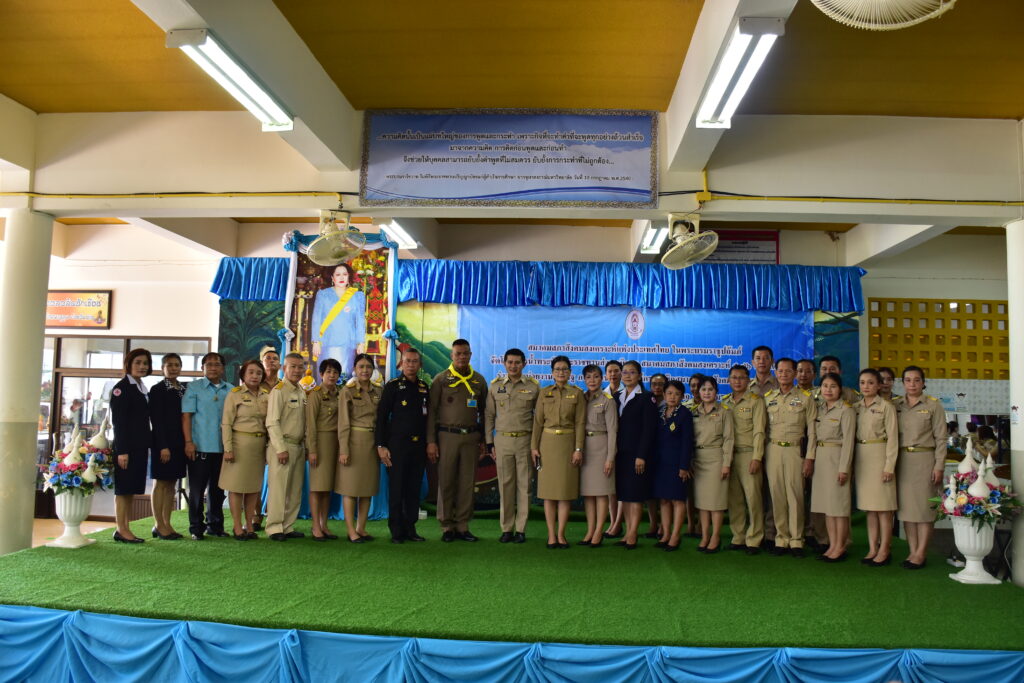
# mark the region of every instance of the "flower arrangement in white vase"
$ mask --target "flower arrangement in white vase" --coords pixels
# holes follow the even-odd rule
[[[96,541],[83,536],[79,527],[91,512],[92,496],[96,491],[110,489],[113,485],[113,465],[109,443],[105,436],[107,423],[105,419],[96,437],[85,443],[78,429],[73,432],[66,447],[56,451],[42,473],[44,490],[54,490],[57,516],[64,525],[64,532],[60,537],[47,544],[48,547],[69,548],[81,548]]]

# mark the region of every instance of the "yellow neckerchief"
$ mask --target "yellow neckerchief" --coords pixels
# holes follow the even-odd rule
[[[448,372],[458,379],[454,384],[449,384],[450,388],[455,388],[464,383],[471,396],[474,394],[474,390],[470,385],[468,380],[472,377],[475,371],[470,365],[468,374],[464,376],[454,369],[453,363],[448,366]]]
[[[358,291],[357,288],[350,286],[333,306],[325,318],[320,327],[319,334],[322,340],[325,333],[331,324],[344,308],[354,294]]]

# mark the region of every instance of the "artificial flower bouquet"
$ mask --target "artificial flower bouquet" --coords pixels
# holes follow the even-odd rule
[[[53,490],[56,495],[77,491],[83,495],[91,495],[97,491],[109,489],[113,487],[113,462],[110,449],[105,439],[94,439],[86,443],[79,437],[75,437],[68,447],[56,451],[47,466],[41,466],[44,490]]]

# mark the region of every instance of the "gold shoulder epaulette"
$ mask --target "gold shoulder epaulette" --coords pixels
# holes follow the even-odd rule
[[[611,399],[613,398],[610,392],[606,391],[603,391],[604,396],[609,399]]]
[[[284,380],[281,380],[275,385],[274,389],[279,389],[283,388],[285,383]]]
[[[504,379],[503,375],[499,373],[491,380],[491,384],[495,384],[498,383]]]
[[[355,378],[353,377],[346,382],[345,386],[356,386],[357,382]]]
[[[312,391],[316,392],[317,391],[321,391],[321,390],[323,387],[322,383],[321,385],[318,385],[313,388]]]
[[[932,396],[928,396],[928,400],[935,402],[937,402],[940,400],[937,398]]]
[[[804,389],[801,389],[804,395],[810,397],[812,394],[812,392],[808,390]]]
[[[231,389],[231,393],[235,393],[241,391],[243,388],[243,386],[237,386]]]
[[[261,385],[259,394],[269,394],[270,392],[271,391],[265,388],[267,387],[262,386]]]
[[[531,376],[527,376],[527,380],[530,381],[539,386],[539,382],[536,378]]]

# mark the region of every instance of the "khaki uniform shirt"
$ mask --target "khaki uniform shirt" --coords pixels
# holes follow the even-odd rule
[[[770,375],[763,383],[759,382],[756,373],[751,379],[748,389],[749,392],[763,396],[766,396],[769,391],[774,390],[779,390],[780,386],[778,380],[774,375]]]
[[[539,383],[534,378],[522,377],[513,383],[507,376],[497,376],[491,383],[488,389],[485,411],[484,430],[485,442],[489,445],[493,444],[495,432],[516,433],[528,433],[532,431],[534,410],[540,391]]]
[[[536,405],[533,430],[531,441],[531,448],[537,450],[539,446],[543,429],[575,430],[575,450],[583,450],[587,412],[585,399],[582,389],[568,384],[561,388],[551,385],[542,389]]]
[[[225,453],[234,451],[233,436],[234,431],[253,433],[266,433],[265,423],[268,407],[269,392],[261,386],[255,397],[245,386],[237,386],[230,391],[225,399],[221,425],[222,429],[222,439]]]
[[[587,402],[585,427],[586,435],[598,436],[603,431],[607,439],[607,451],[606,462],[614,463],[617,449],[618,410],[615,402],[610,393],[598,390],[592,394],[588,392],[584,394]]]
[[[803,438],[807,438],[806,458],[815,459],[816,438],[815,423],[817,416],[816,405],[808,392],[793,387],[786,395],[779,390],[771,390],[764,397],[768,419],[768,433],[767,437],[770,442],[787,442],[799,447]]]
[[[482,376],[474,370],[467,380],[473,391],[467,389],[466,384],[446,370],[435,376],[430,387],[427,426],[427,444],[437,444],[437,426],[464,428],[472,428],[483,424],[487,392],[487,387]]]
[[[817,409],[818,414],[815,429],[819,447],[824,443],[841,446],[839,466],[839,472],[851,473],[857,423],[857,414],[852,405],[843,400],[838,400],[830,410],[823,401],[818,402]]]
[[[318,448],[317,437],[318,432],[336,432],[338,425],[338,390],[337,385],[326,388],[320,384],[307,394],[306,415],[306,440],[307,452],[316,453]]]
[[[696,451],[695,455],[699,454],[699,450],[703,448],[723,448],[723,467],[730,467],[732,463],[734,444],[734,427],[730,409],[718,402],[710,412],[704,413],[702,406],[696,406],[692,409]]]
[[[722,397],[722,404],[728,408],[733,420],[734,434],[734,451],[753,450],[752,460],[763,461],[765,440],[766,416],[765,400],[760,395],[751,393],[747,390],[738,401],[731,392]]]
[[[901,449],[911,447],[934,449],[935,459],[933,470],[939,471],[944,469],[946,455],[948,431],[944,410],[939,399],[926,395],[922,395],[919,402],[912,407],[908,405],[906,397],[899,397],[894,403],[898,413],[899,431],[899,444]]]
[[[877,396],[870,406],[866,406],[863,399],[854,405],[858,415],[857,420],[857,439],[859,443],[885,441],[885,459],[883,471],[894,475],[899,451],[897,410],[891,402]]]
[[[378,408],[383,391],[382,387],[371,383],[369,391],[364,391],[356,384],[346,384],[338,393],[337,425],[340,450],[339,455],[349,454],[350,435],[353,427],[357,427],[363,430],[374,431],[378,417]]]
[[[305,419],[306,393],[301,387],[282,379],[270,393],[269,399],[266,425],[274,453],[286,452],[288,444],[303,444],[305,434]]]

